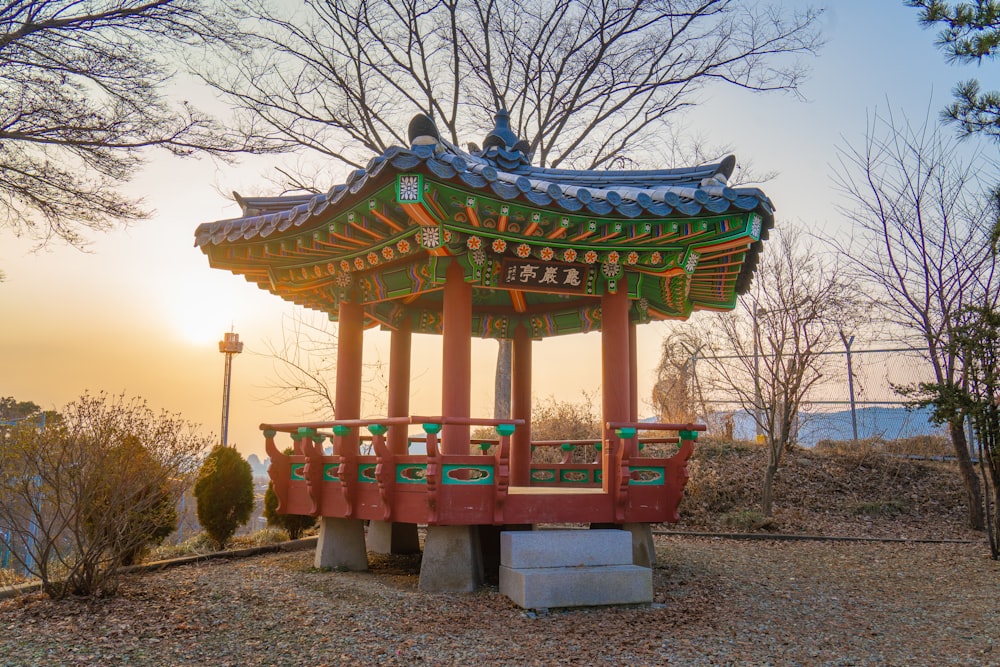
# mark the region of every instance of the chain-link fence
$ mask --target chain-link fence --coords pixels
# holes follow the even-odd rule
[[[894,440],[922,436],[945,436],[945,429],[930,422],[930,409],[908,409],[906,399],[898,390],[934,380],[934,371],[925,355],[912,348],[893,346],[858,349],[848,340],[842,349],[825,353],[818,359],[821,378],[810,390],[801,406],[797,422],[797,442],[810,448],[820,441]],[[700,356],[695,360],[694,391],[704,405],[707,421],[737,440],[754,440],[758,432],[752,415],[746,412],[734,395],[722,388],[719,377],[739,375],[734,369],[753,369],[753,359],[733,356]]]

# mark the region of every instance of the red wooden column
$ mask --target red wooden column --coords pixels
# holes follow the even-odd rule
[[[355,419],[360,418],[364,311],[362,305],[342,300],[338,309],[338,338],[335,413],[336,419]],[[368,569],[364,525],[361,519],[330,517],[323,516],[321,521],[314,562],[316,568],[345,568],[354,572]],[[341,437],[339,455],[346,450],[357,453],[359,438],[358,429],[351,429],[348,435]]]
[[[605,446],[602,452],[605,474],[604,479],[605,489],[611,491],[618,483],[618,473],[611,458],[605,426],[608,422],[627,421],[630,415],[631,393],[629,374],[630,357],[628,308],[629,304],[627,292],[622,285],[616,293],[606,293],[602,295],[602,431],[605,431]]]
[[[629,421],[638,422],[639,418],[638,413],[638,374],[637,351],[637,330],[636,323],[629,321],[629,372],[630,394],[630,404]]]
[[[515,329],[513,343],[512,368],[512,394],[511,398],[512,418],[525,420],[525,424],[516,428],[511,440],[510,465],[510,486],[526,486],[530,485],[531,429],[532,343],[529,328],[522,323]]]
[[[404,417],[409,415],[409,405],[411,362],[412,319],[407,315],[403,319],[398,328],[391,332],[390,345],[390,359],[388,397],[388,417]],[[402,425],[390,426],[388,437],[388,446],[395,455],[404,455],[408,454],[407,443],[407,429]]]
[[[471,338],[472,316],[472,287],[464,281],[464,270],[457,261],[452,261],[447,270],[443,299],[443,335],[442,412],[445,417],[469,418],[471,407]],[[441,454],[469,454],[470,429],[468,425],[447,424],[442,429]]]
[[[338,337],[335,418],[339,420],[360,418],[361,406],[361,396],[364,312],[361,304],[341,300],[338,312]],[[349,447],[357,448],[359,440],[358,429],[352,429],[349,435],[345,437],[345,444]]]
[[[628,421],[631,413],[630,344],[628,311],[629,303],[627,291],[620,287],[616,293],[605,293],[602,297],[602,394],[603,422],[616,421]]]

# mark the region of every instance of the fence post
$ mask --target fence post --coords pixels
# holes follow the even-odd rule
[[[856,412],[856,406],[852,360],[851,347],[855,339],[853,335],[848,338],[841,329],[840,336],[845,346],[847,366],[848,378],[849,399],[852,424],[853,442],[856,447],[858,444],[858,430]]]

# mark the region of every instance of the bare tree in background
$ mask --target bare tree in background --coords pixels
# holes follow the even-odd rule
[[[198,0],[38,0],[0,3],[0,226],[44,243],[56,237],[75,245],[84,245],[83,231],[101,231],[148,216],[140,200],[120,191],[145,162],[148,148],[159,147],[181,157],[201,153],[224,157],[242,151],[280,147],[254,133],[235,134],[186,102],[170,101],[166,92],[179,51],[217,41],[224,32],[225,18]]]
[[[669,123],[672,113],[692,105],[708,83],[720,82],[754,91],[784,91],[796,94],[805,74],[800,59],[819,48],[818,9],[789,9],[753,0],[544,0],[528,3],[511,0],[325,0],[292,9],[269,0],[230,3],[244,28],[225,66],[203,68],[202,77],[240,111],[248,140],[300,145],[305,150],[297,164],[280,168],[282,186],[290,190],[325,191],[334,179],[330,168],[359,167],[392,145],[407,145],[407,121],[419,111],[433,117],[444,138],[458,145],[462,139],[485,136],[499,107],[508,109],[513,128],[540,167],[610,168],[634,163],[640,149],[660,166],[677,150]],[[500,340],[495,391],[495,417],[509,417],[511,342]],[[707,161],[724,153],[698,155]]]
[[[285,317],[282,323],[282,340],[278,343],[268,341],[266,355],[273,359],[274,379],[267,387],[269,393],[265,398],[274,404],[305,403],[318,419],[335,419],[335,397],[333,389],[336,385],[337,338],[336,325],[328,320],[319,321],[300,312]],[[381,376],[382,366],[377,362],[365,366],[370,376],[363,386],[384,389],[386,383]],[[365,397],[376,406],[381,406],[385,400],[383,393],[370,390]]]
[[[955,346],[951,345],[958,314],[970,306],[996,306],[1000,297],[997,278],[998,258],[990,239],[997,203],[989,188],[997,181],[995,170],[975,151],[962,158],[956,145],[928,121],[916,127],[891,115],[873,117],[863,144],[841,148],[837,184],[848,199],[842,209],[857,229],[855,242],[842,249],[858,281],[870,288],[866,290],[885,322],[917,336],[934,372],[936,385],[955,385],[960,370]],[[967,491],[970,527],[980,530],[984,527],[981,490],[961,419],[952,419],[947,426]]]
[[[433,116],[445,139],[457,144],[464,138],[485,135],[499,106],[510,111],[512,126],[540,166],[598,168],[626,164],[633,150],[657,151],[671,114],[696,102],[696,95],[710,82],[721,82],[755,91],[797,91],[805,73],[799,59],[818,48],[818,10],[788,10],[753,1],[715,0],[545,0],[527,3],[510,0],[354,0],[314,2],[295,11],[267,0],[234,3],[233,10],[242,16],[244,31],[226,67],[203,71],[204,78],[243,113],[248,139],[300,144],[316,157],[359,167],[392,145],[407,145],[406,129],[409,118],[419,111]],[[314,189],[320,172],[313,162],[285,173],[292,188]]]
[[[656,370],[656,380],[652,392],[652,403],[660,421],[667,423],[692,423],[705,416],[704,400],[695,370],[697,357],[707,345],[700,335],[687,325],[685,328],[664,338],[661,348],[661,358]]]
[[[762,486],[761,511],[766,518],[773,515],[773,483],[785,452],[795,441],[800,410],[811,389],[823,375],[823,354],[840,344],[839,332],[859,319],[856,292],[837,266],[824,259],[801,232],[787,228],[767,244],[751,290],[742,297],[734,311],[717,315],[713,329],[717,336],[710,342],[713,356],[728,356],[733,363],[713,365],[712,372],[720,387],[735,397],[743,409],[753,417],[764,436],[769,453]]]

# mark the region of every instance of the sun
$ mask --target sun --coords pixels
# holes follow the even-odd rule
[[[175,305],[171,323],[176,332],[187,342],[199,346],[213,344],[222,339],[224,333],[232,327],[232,319],[229,313],[229,309],[212,300],[196,299],[186,299]]]

